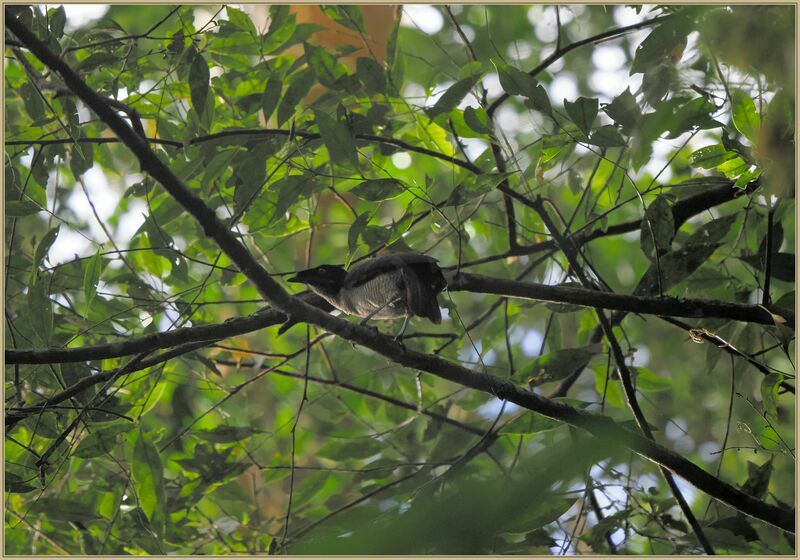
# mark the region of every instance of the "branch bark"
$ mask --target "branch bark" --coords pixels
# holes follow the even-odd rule
[[[772,315],[761,306],[740,304],[710,300],[667,297],[663,298],[618,294],[574,287],[543,284],[502,279],[466,273],[448,275],[448,290],[463,291],[562,304],[570,304],[621,311],[670,317],[701,318],[718,318],[769,325],[775,324]],[[242,318],[232,318],[220,324],[188,327],[131,338],[125,341],[72,348],[20,349],[6,349],[5,356],[6,364],[37,364],[77,362],[121,357],[147,350],[156,350],[190,342],[215,341],[252,332],[286,322],[288,317],[280,311],[270,309]],[[299,297],[311,305],[326,310],[332,309],[329,304],[317,296],[304,294]],[[787,316],[787,327],[794,327],[794,314]],[[776,314],[789,315],[786,311],[774,310]]]
[[[575,287],[542,284],[509,280],[468,273],[459,273],[448,278],[448,289],[455,291],[465,291],[556,303],[565,303],[583,306],[629,312],[691,318],[720,318],[769,325],[775,324],[772,314],[762,306],[741,304],[711,300],[666,297],[662,298],[620,294]],[[784,311],[773,310],[775,314],[783,315],[787,322],[786,326],[790,328],[794,327],[794,315]]]

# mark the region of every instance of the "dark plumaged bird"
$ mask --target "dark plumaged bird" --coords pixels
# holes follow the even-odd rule
[[[438,325],[441,321],[441,314],[436,297],[447,285],[436,259],[419,253],[405,252],[386,255],[363,262],[348,270],[336,265],[323,265],[297,272],[288,282],[305,283],[314,292],[345,313],[365,318],[385,319],[406,318],[399,337],[403,333],[411,316],[425,317]]]

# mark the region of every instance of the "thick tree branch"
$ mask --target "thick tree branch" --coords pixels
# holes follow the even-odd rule
[[[666,297],[662,298],[619,294],[581,288],[502,279],[467,273],[448,275],[448,289],[453,292],[462,291],[563,304],[570,304],[643,314],[651,314],[670,317],[701,318],[718,318],[769,325],[774,325],[772,315],[761,306],[740,304],[709,300]],[[36,364],[77,362],[121,357],[148,350],[162,349],[189,342],[214,341],[244,334],[286,322],[287,316],[279,311],[268,309],[243,318],[232,318],[220,324],[188,327],[131,338],[125,341],[72,348],[20,349],[6,349],[5,354],[6,364]],[[298,296],[308,303],[325,310],[332,309],[328,303],[314,295],[305,294]],[[794,314],[787,316],[787,327],[794,327]],[[789,315],[786,311],[775,310],[776,314]]]
[[[489,393],[554,419],[570,424],[611,442],[621,443],[641,455],[675,472],[706,493],[743,512],[794,533],[794,509],[781,508],[759,500],[718,479],[683,457],[638,434],[622,428],[610,419],[557,403],[523,389],[507,380],[476,372],[441,358],[409,350],[396,342],[371,330],[332,316],[289,295],[272,278],[208,206],[192,191],[187,188],[128,125],[56,55],[6,9],[6,24],[22,43],[46,65],[61,75],[68,87],[92,109],[119,137],[138,159],[143,170],[155,179],[198,221],[206,235],[213,238],[263,296],[275,307],[296,320],[315,324],[346,339],[366,347],[401,365],[429,372],[458,384]]]
[[[239,335],[245,334],[283,323],[288,320],[286,314],[273,309],[265,309],[249,316],[229,319],[219,324],[177,328],[173,330],[134,337],[118,342],[70,348],[22,349],[6,349],[5,354],[6,364],[37,364],[78,362],[122,357],[148,350],[152,351],[187,343],[200,342],[212,342]],[[332,307],[320,297],[313,294],[305,293],[297,296],[310,304],[330,312]]]
[[[598,308],[646,314],[693,318],[720,318],[769,325],[775,325],[772,314],[761,306],[740,304],[711,300],[665,297],[663,298],[620,294],[583,288],[543,284],[502,279],[467,273],[461,273],[448,278],[448,289],[452,291],[465,291],[557,303],[565,303]],[[789,328],[794,327],[794,315],[784,311],[773,310],[775,314],[784,315]]]

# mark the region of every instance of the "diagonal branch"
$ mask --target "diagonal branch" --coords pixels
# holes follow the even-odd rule
[[[638,402],[631,372],[625,361],[625,356],[613,331],[612,325],[602,309],[595,307],[596,312],[600,325],[612,351],[628,406],[631,410],[638,427],[647,439],[656,441]],[[544,206],[543,199],[538,195],[531,205],[542,220],[545,226],[554,238],[561,250],[566,256],[575,275],[587,289],[594,284],[583,270],[577,258],[578,252],[577,248],[565,240],[559,229],[550,217]],[[662,465],[660,470],[679,506],[695,533],[700,543],[707,554],[715,554],[714,549],[676,482],[672,472]]]

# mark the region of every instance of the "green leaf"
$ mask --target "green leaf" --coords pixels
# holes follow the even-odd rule
[[[502,528],[509,532],[515,532],[528,531],[532,529],[537,529],[555,521],[569,510],[575,502],[574,499],[550,499],[538,502],[532,501],[526,509],[509,519],[509,523]]]
[[[306,42],[304,48],[309,66],[313,71],[320,83],[325,86],[332,89],[339,89],[337,82],[340,78],[348,74],[347,68],[339,62],[326,50]]]
[[[257,37],[257,32],[251,18],[244,11],[240,10],[229,4],[226,7],[226,12],[230,23],[249,34],[253,37]]]
[[[465,123],[474,131],[483,134],[493,135],[493,132],[489,126],[488,116],[486,112],[483,108],[474,108],[470,106],[465,108],[463,114]]]
[[[691,31],[685,19],[673,18],[666,22],[656,26],[638,47],[634,54],[634,60],[630,70],[630,75],[644,72],[662,62],[679,48],[685,46],[687,34]]]
[[[605,402],[615,407],[622,409],[627,409],[626,401],[621,389],[619,381],[615,379],[611,371],[607,371],[607,364],[598,364],[592,368],[595,374],[595,391],[602,397],[604,396]]]
[[[516,373],[513,378],[523,380],[530,384],[536,385],[565,378],[578,370],[584,369],[594,356],[602,352],[602,344],[593,344],[575,348],[564,348],[538,357]]]
[[[365,459],[378,454],[387,446],[375,439],[362,437],[354,440],[338,439],[333,439],[329,441],[318,450],[315,454],[319,456],[331,459],[343,461]]]
[[[317,472],[306,477],[297,487],[293,495],[293,504],[299,507],[305,504],[313,498],[323,487],[331,477],[326,472]]]
[[[93,145],[89,143],[77,143],[72,146],[70,162],[70,168],[76,179],[88,170],[93,167]]]
[[[115,450],[118,445],[120,439],[120,435],[133,429],[134,425],[132,422],[124,421],[117,421],[104,426],[97,425],[93,425],[92,432],[82,439],[72,455],[86,459],[101,456]]]
[[[716,144],[698,149],[691,154],[690,159],[693,166],[705,169],[712,169],[725,162],[737,157],[736,153],[728,150],[721,144]]]
[[[454,156],[454,149],[451,140],[451,135],[442,127],[435,122],[429,120],[423,123],[423,119],[417,119],[416,140],[422,143],[424,147],[440,152],[449,156]]]
[[[439,114],[448,113],[459,104],[470,91],[477,81],[478,76],[471,76],[460,80],[451,85],[447,90],[437,101],[434,106],[425,110],[430,119],[435,119]]]
[[[647,208],[641,224],[640,235],[640,243],[642,250],[649,260],[654,261],[656,253],[662,255],[670,250],[672,241],[675,235],[675,224],[672,209],[666,197],[658,196]]]
[[[252,436],[259,433],[263,433],[262,431],[248,426],[229,426],[223,425],[217,427],[212,430],[200,430],[196,432],[197,436],[205,439],[214,443],[231,443],[243,441]]]
[[[266,180],[266,164],[270,153],[269,146],[260,143],[247,151],[237,153],[232,165],[236,179],[236,185],[234,193],[234,212],[238,214],[249,205],[250,205],[263,187]]]
[[[786,282],[794,282],[795,276],[795,255],[787,253],[773,253],[770,264],[770,276]],[[766,261],[764,254],[758,254],[754,255],[744,255],[737,258],[745,262],[756,270],[763,273],[765,269]]]
[[[634,373],[635,385],[637,389],[646,392],[655,392],[674,389],[671,380],[657,375],[649,369],[641,367],[632,367],[631,370]]]
[[[57,238],[60,230],[60,224],[48,231],[37,245],[35,250],[32,264],[34,271],[42,264],[45,258],[46,258],[51,247]]]
[[[474,183],[466,181],[456,186],[450,194],[445,204],[448,205],[459,205],[492,191],[504,180],[515,173],[513,172],[506,172],[504,173],[486,173],[478,175],[477,179]]]
[[[698,97],[678,107],[672,116],[665,115],[668,119],[666,130],[670,131],[668,138],[675,138],[687,131],[697,129],[709,129],[721,127],[723,125],[710,116],[718,109],[704,97]]]
[[[316,192],[321,188],[321,184],[313,174],[304,174],[302,175],[292,175],[285,178],[274,183],[270,186],[270,191],[277,191],[278,196],[274,212],[274,218],[279,220],[284,218],[284,214],[298,201],[308,197]]]
[[[794,282],[795,278],[795,264],[796,258],[795,254],[779,252],[772,255],[770,271],[771,276],[786,282]]]
[[[265,121],[267,122],[277,106],[281,96],[282,91],[283,77],[277,73],[272,73],[268,79],[265,88],[261,101],[261,106]]]
[[[270,54],[286,44],[295,34],[298,29],[295,15],[290,13],[288,5],[271,5],[269,9],[269,14],[270,26],[261,46],[262,54],[265,55]]]
[[[207,62],[200,52],[194,51],[194,54],[189,71],[189,85],[192,104],[196,112],[202,115],[209,97],[209,86],[210,74]]]
[[[365,26],[362,12],[360,6],[350,5],[323,5],[319,7],[330,19],[343,26],[358,32],[365,32]]]
[[[759,168],[756,168],[751,170],[746,171],[739,176],[734,183],[734,187],[742,189],[746,188],[748,184],[754,181],[760,177],[763,172],[763,170]]]
[[[773,469],[773,455],[762,465],[756,465],[755,463],[748,461],[748,478],[742,487],[742,491],[754,497],[761,499],[766,495],[768,489],[769,483]]]
[[[59,6],[60,7],[48,10],[48,17],[51,37],[58,41],[63,35],[66,19],[65,7]]]
[[[780,385],[783,380],[783,375],[776,373],[771,373],[762,379],[761,386],[761,395],[765,413],[774,421],[777,419],[777,409]]]
[[[614,125],[604,125],[594,131],[588,141],[591,144],[601,147],[611,148],[612,147],[623,147],[627,145],[626,141],[622,137]]]
[[[186,36],[183,29],[179,29],[170,35],[170,40],[167,46],[167,52],[174,57],[178,57],[184,50],[186,46]]]
[[[529,412],[503,426],[499,431],[500,434],[519,435],[528,435],[553,430],[561,426],[562,423],[537,413],[533,412]]]
[[[716,529],[721,529],[728,531],[734,535],[741,537],[750,542],[759,540],[758,534],[750,524],[747,519],[743,514],[739,514],[719,519],[711,524],[710,526]]]
[[[670,91],[677,88],[679,81],[679,75],[677,70],[673,64],[664,62],[649,68],[644,72],[641,89],[645,103],[656,108]]]
[[[92,54],[75,65],[74,70],[82,74],[88,74],[102,67],[112,66],[120,61],[120,57],[112,53],[106,52],[97,52]]]
[[[522,95],[526,96],[539,84],[537,80],[528,74],[506,64],[501,62],[493,62],[498,73],[500,84],[504,91],[510,95]]]
[[[230,166],[237,154],[237,149],[227,149],[220,151],[211,158],[206,165],[201,182],[204,189],[210,189],[213,184],[226,170]]]
[[[628,131],[636,129],[641,122],[642,118],[642,114],[641,109],[630,91],[630,88],[628,88],[618,96],[610,103],[603,105],[603,109],[609,117]]]
[[[788,292],[775,301],[773,305],[780,310],[785,310],[785,312],[793,312],[794,308],[795,296],[795,291],[793,290]]]
[[[365,212],[359,215],[352,223],[348,231],[348,253],[352,256],[355,252],[358,245],[358,240],[368,223],[370,218],[370,214]]]
[[[584,134],[589,135],[591,130],[592,125],[597,115],[599,103],[597,98],[593,98],[579,97],[574,103],[564,99],[564,106],[567,113],[570,118]]]
[[[552,116],[552,107],[547,93],[544,87],[540,83],[531,91],[524,103],[526,107],[540,112],[549,116]]]
[[[37,213],[44,210],[36,203],[30,200],[25,199],[23,200],[18,200],[6,202],[5,207],[5,213],[7,217],[20,217]]]
[[[367,226],[362,233],[362,238],[369,248],[371,250],[388,243],[392,235],[392,231],[390,227],[372,226]]]
[[[701,266],[715,251],[719,247],[719,243],[694,243],[685,245],[677,250],[663,255],[657,263],[652,263],[641,279],[634,291],[635,295],[645,295],[659,293],[659,269],[656,265],[660,265],[661,281],[661,288],[665,292],[687,278]]]
[[[501,86],[505,92],[511,95],[521,95],[527,97],[530,101],[533,108],[548,115],[551,114],[551,106],[546,92],[536,79],[526,73],[501,62],[497,62],[493,61],[498,73]]]
[[[134,447],[131,472],[136,489],[140,507],[147,517],[156,533],[160,536],[164,535],[166,516],[166,502],[162,461],[157,448],[145,435],[142,429],[140,428]]]
[[[712,220],[704,224],[686,240],[685,245],[717,243],[721,242],[728,233],[739,216],[736,214],[731,214]]]
[[[361,183],[349,191],[350,192],[362,199],[375,202],[392,199],[404,193],[406,189],[401,181],[391,178],[386,178],[382,179],[370,179]]]
[[[86,311],[85,315],[87,315],[97,291],[97,287],[101,273],[102,261],[99,249],[94,256],[87,261],[83,282],[83,287],[86,304]]]
[[[733,123],[737,130],[753,143],[757,142],[761,124],[761,120],[753,100],[748,94],[741,90],[737,89],[731,93],[731,110]]]
[[[4,483],[6,493],[27,493],[37,489],[37,487],[31,485],[18,475],[7,470],[6,469]]]
[[[357,155],[353,133],[348,123],[346,111],[340,103],[337,108],[336,116],[332,116],[323,110],[314,109],[315,120],[332,162],[344,168],[350,168],[357,167]]]
[[[384,68],[374,59],[370,57],[359,57],[356,62],[356,76],[365,86],[368,92],[375,94],[381,94],[385,93],[387,80]]]
[[[295,114],[297,105],[309,92],[314,83],[315,74],[309,67],[295,74],[294,73],[292,80],[285,93],[278,107],[277,118],[277,123],[280,127]]]
[[[49,346],[52,338],[53,322],[53,312],[52,303],[47,294],[46,289],[42,282],[37,282],[28,287],[26,312],[27,312],[30,325],[35,334],[43,346]]]
[[[751,166],[740,157],[736,157],[718,165],[717,170],[723,173],[727,178],[732,179],[750,170]]]
[[[623,527],[625,523],[629,521],[633,512],[633,508],[626,508],[606,516],[591,527],[588,535],[581,535],[581,538],[586,540],[592,546],[592,550],[596,551],[600,554],[599,548],[601,551],[607,533],[612,533],[618,528]]]

